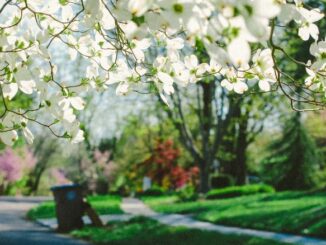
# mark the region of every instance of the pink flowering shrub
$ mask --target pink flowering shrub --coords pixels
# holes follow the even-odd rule
[[[2,182],[11,183],[17,181],[21,178],[23,173],[22,168],[21,159],[11,148],[7,148],[1,155],[0,153],[0,174],[1,178],[0,185],[1,183]]]
[[[98,174],[103,178],[107,179],[109,182],[112,181],[113,181],[114,175],[114,173],[116,169],[116,167],[113,161],[110,160],[111,156],[111,152],[110,151],[106,151],[102,152],[98,149],[96,149],[93,154],[94,162],[95,162]]]
[[[0,194],[7,191],[8,187],[17,183],[21,186],[26,182],[22,180],[28,178],[28,174],[30,170],[34,168],[37,162],[37,160],[33,154],[32,151],[25,147],[17,150],[13,150],[12,148],[6,148],[4,151],[0,152]]]
[[[70,182],[72,181],[67,178],[65,173],[63,169],[58,168],[54,168],[51,170],[51,174],[55,181],[55,184],[58,185],[62,185],[72,183]]]
[[[34,168],[37,163],[37,159],[34,155],[32,151],[32,150],[28,149],[30,148],[25,147],[23,148],[22,148],[20,152],[21,158],[20,157],[21,162],[25,169],[26,170],[30,170]]]

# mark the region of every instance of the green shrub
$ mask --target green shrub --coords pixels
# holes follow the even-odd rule
[[[183,202],[187,202],[194,201],[198,199],[198,194],[196,192],[195,188],[191,185],[187,185],[179,191],[178,190],[177,194],[179,201]]]
[[[223,174],[219,174],[221,175],[216,175],[212,176],[210,180],[211,184],[211,188],[215,189],[216,188],[223,188],[231,186],[233,186],[235,182],[233,177],[229,175]]]
[[[163,188],[159,187],[153,187],[149,189],[146,190],[146,191],[136,194],[139,196],[162,196],[166,194],[166,192]]]
[[[219,189],[214,189],[210,191],[206,194],[206,199],[215,199],[228,198],[254,194],[261,193],[271,193],[275,192],[275,190],[272,186],[261,184],[258,184],[254,185],[236,186]]]

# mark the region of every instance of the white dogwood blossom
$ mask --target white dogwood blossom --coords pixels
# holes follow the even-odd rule
[[[308,76],[305,81],[306,86],[307,86],[316,90],[320,90],[326,93],[326,41],[322,41],[314,43],[313,43],[310,48],[310,52],[316,59],[315,61],[312,65],[310,60],[307,64],[310,67],[306,69]]]
[[[298,10],[300,17],[297,21],[300,25],[299,31],[298,33],[301,38],[306,41],[308,40],[310,36],[314,39],[318,41],[319,30],[316,24],[313,24],[321,19],[325,16],[319,11],[321,10],[317,9],[308,10],[302,7],[299,7]]]
[[[323,19],[325,6],[318,9],[307,6],[300,0],[291,1],[279,0],[93,0],[26,0],[0,0],[0,141],[11,146],[21,134],[28,143],[32,143],[34,138],[30,125],[35,124],[48,128],[55,136],[68,139],[73,143],[78,143],[85,138],[78,119],[78,112],[83,110],[87,104],[82,97],[90,90],[102,91],[114,86],[118,95],[125,95],[140,88],[157,93],[166,104],[178,85],[181,88],[200,82],[207,77],[211,77],[230,93],[242,94],[252,89],[268,91],[281,86],[283,93],[288,91],[282,87],[284,78],[293,82],[277,62],[279,56],[306,68],[307,74],[304,86],[312,93],[317,93],[319,98],[326,94],[325,83],[326,46],[325,37],[320,37],[318,22]],[[281,43],[283,31],[294,26],[302,42],[310,39],[314,41],[310,49],[313,60],[304,60],[298,61],[287,54]],[[58,78],[57,73],[67,69],[57,58],[58,54],[67,64],[81,68],[81,80],[66,82],[66,78]],[[313,101],[319,105],[326,101]]]

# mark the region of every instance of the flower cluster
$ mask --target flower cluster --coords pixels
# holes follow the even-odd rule
[[[102,0],[60,0],[56,1],[26,0],[0,0],[0,94],[2,103],[0,107],[0,140],[11,146],[21,133],[30,144],[34,137],[29,128],[31,122],[47,127],[56,136],[69,139],[74,143],[82,141],[84,137],[75,113],[85,108],[85,103],[82,98],[83,93],[92,90],[102,91],[112,84],[116,84],[116,94],[124,95],[140,86],[153,84],[162,99],[168,104],[168,96],[174,92],[175,86],[183,87],[199,81],[206,76],[216,76],[226,89],[241,94],[246,92],[252,85],[264,91],[270,91],[274,84],[281,84],[282,72],[276,63],[275,52],[285,50],[278,46],[275,29],[285,27],[290,23],[295,23],[299,36],[304,42],[311,38],[315,41],[311,47],[311,54],[315,57],[314,61],[297,62],[306,66],[308,75],[305,86],[310,89],[325,92],[325,63],[326,56],[325,41],[321,41],[316,23],[325,16],[320,10],[306,7],[301,0],[288,1],[284,0],[121,0],[110,1]],[[83,78],[79,81],[69,82],[57,80],[57,70],[66,68],[56,64],[55,54],[59,46],[64,48],[69,57],[69,63],[81,64],[76,59],[83,60]],[[209,57],[209,61],[203,62],[196,55],[198,40]],[[32,100],[31,107],[17,106],[16,100],[27,97]],[[41,112],[46,115],[40,119]]]
[[[21,179],[24,174],[34,168],[37,162],[37,160],[33,154],[28,148],[24,148],[19,151],[15,151],[10,148],[6,148],[0,155],[0,186],[3,185],[13,183]]]

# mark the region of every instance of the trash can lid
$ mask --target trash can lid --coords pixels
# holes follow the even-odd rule
[[[67,184],[65,185],[61,185],[53,186],[49,189],[52,191],[63,189],[67,189],[76,187],[80,187],[80,185],[78,184]]]

